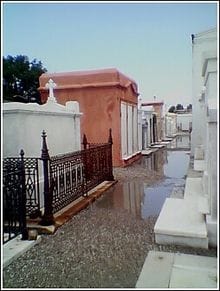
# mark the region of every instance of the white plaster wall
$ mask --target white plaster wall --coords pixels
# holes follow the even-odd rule
[[[42,141],[42,131],[45,130],[47,135],[47,144],[50,156],[76,151],[81,149],[80,130],[80,119],[79,106],[78,102],[71,101],[66,103],[66,107],[51,101],[48,101],[45,105],[40,105],[31,103],[27,104],[15,102],[7,103],[3,104],[3,157],[18,157],[22,148],[24,151],[25,157],[41,157]],[[40,207],[44,207],[43,188],[43,180],[42,163],[39,161],[39,179],[40,201]]]
[[[209,123],[208,124],[208,137],[210,141],[208,145],[208,192],[210,200],[211,214],[212,219],[215,220],[217,219],[217,123],[211,122]]]
[[[132,107],[131,105],[127,105],[127,131],[128,141],[127,139],[128,143],[128,155],[132,155],[133,149],[132,142],[133,144],[133,128],[132,124],[133,122],[132,111]]]
[[[208,193],[210,210],[210,214],[206,216],[206,221],[209,241],[209,245],[216,247],[218,243],[217,236],[218,214],[218,210],[219,193],[217,189],[217,173],[218,169],[217,164],[218,159],[217,150],[217,108],[211,108],[211,106],[208,106],[207,115],[208,122],[207,125],[207,131],[208,135],[207,137],[209,141],[207,145],[207,162],[208,184]]]
[[[126,157],[128,152],[127,147],[127,110],[126,103],[123,103],[122,101],[121,106],[121,150],[122,158],[124,158]]]
[[[139,128],[142,126],[140,117],[139,116],[139,111],[137,107],[130,104],[126,102],[121,102],[121,149],[122,159],[126,159],[137,153],[140,145],[139,142],[140,134],[142,139],[142,128]]]
[[[170,137],[174,136],[177,132],[177,115],[174,113],[167,113],[165,116],[165,135],[169,137]]]
[[[192,123],[192,114],[190,113],[186,113],[188,114],[177,114],[177,128],[179,125],[180,129],[182,129],[184,131],[188,131],[191,123]]]
[[[47,135],[47,143],[50,156],[75,151],[81,149],[80,132],[80,113],[73,110],[79,108],[78,103],[73,102],[66,106],[55,103],[53,104],[50,102],[44,105],[32,104],[31,103],[27,104],[15,102],[10,103],[5,103],[3,106],[3,156],[6,157],[19,155],[21,149],[23,149],[26,157],[41,157],[42,140],[41,136],[44,129]]]
[[[150,106],[148,110],[143,110],[142,113],[142,118],[143,122],[147,122],[148,126],[147,136],[146,140],[147,142],[146,144],[146,148],[150,146],[150,141],[152,137],[152,132],[150,130],[150,120],[154,119],[153,118],[153,116],[154,110],[153,112],[153,107],[152,105],[150,109]]]
[[[138,151],[141,151],[142,149],[142,111],[140,110],[138,110]]]
[[[217,29],[212,29],[201,33],[195,34],[194,41],[192,45],[192,85],[193,83],[192,90],[192,120],[191,153],[194,157],[195,147],[204,144],[204,138],[203,134],[206,129],[206,125],[203,118],[204,107],[199,100],[201,97],[201,91],[204,84],[204,79],[202,75],[203,58],[205,53],[209,51],[216,51],[217,47]]]
[[[206,124],[206,129],[203,134],[204,138],[204,147],[205,171],[204,173],[206,177],[205,189],[207,189],[208,198],[209,204],[210,214],[206,215],[206,221],[209,241],[209,245],[213,246],[217,246],[217,203],[218,199],[217,194],[217,162],[218,158],[217,145],[217,137],[218,133],[217,129],[218,121],[217,114],[219,98],[217,91],[217,51],[212,51],[205,54],[203,58],[203,62],[202,75],[204,78],[204,84],[205,88],[202,101],[204,105],[203,118],[202,122]]]
[[[206,88],[206,104],[207,106],[207,101],[211,99],[216,98],[217,94],[217,70],[216,72],[212,72],[210,73],[208,78],[205,84]]]
[[[138,150],[138,117],[137,113],[138,115],[138,111],[137,107],[134,107],[133,105],[133,153],[137,152]]]

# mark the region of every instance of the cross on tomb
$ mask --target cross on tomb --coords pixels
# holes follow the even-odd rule
[[[45,84],[47,85],[45,85],[48,90],[49,88],[49,96],[48,100],[56,102],[56,97],[55,99],[54,93],[53,91],[56,86],[57,86],[55,82],[51,79],[49,79],[48,83]]]

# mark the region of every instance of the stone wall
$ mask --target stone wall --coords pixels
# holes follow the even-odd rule
[[[194,35],[192,42],[192,85],[193,83],[192,92],[192,137],[191,144],[192,142],[191,151],[191,155],[194,156],[196,147],[204,144],[204,133],[206,129],[206,124],[204,116],[205,105],[203,101],[206,88],[204,86],[204,77],[202,76],[202,72],[204,65],[204,57],[208,52],[213,51],[217,52],[217,32],[216,28],[212,29]]]
[[[4,103],[3,108],[3,157],[15,156],[19,156],[20,150],[23,149],[26,157],[41,157],[42,140],[41,136],[43,130],[46,131],[47,137],[47,143],[50,156],[76,151],[81,149],[80,132],[80,119],[81,113],[79,113],[79,106],[77,102],[67,102],[65,106],[59,104],[53,101],[48,101],[46,104],[42,105],[31,103],[26,104],[17,102]]]
[[[216,30],[214,29],[200,34],[196,39],[196,43],[194,45],[194,50],[193,55],[195,68],[193,66],[194,78],[196,74],[198,78],[192,81],[198,82],[193,87],[198,89],[198,83],[200,83],[201,92],[198,99],[194,94],[193,113],[192,147],[192,152],[194,155],[194,170],[203,171],[203,179],[202,183],[204,196],[208,210],[206,212],[206,221],[209,243],[210,246],[217,246],[217,203],[218,199],[217,184],[217,151],[218,103],[219,97],[217,91],[217,62],[216,39]],[[199,68],[198,65],[198,60],[200,60]],[[196,72],[195,74],[196,69],[200,69]],[[195,58],[197,61],[195,64]]]
[[[184,114],[177,114],[177,129],[178,127],[180,131],[189,131],[192,126],[192,114],[190,113],[186,113]]]

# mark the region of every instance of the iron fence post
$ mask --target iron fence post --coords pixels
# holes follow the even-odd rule
[[[84,133],[83,138],[83,148],[86,149],[87,148],[87,144],[88,144],[86,135]]]
[[[83,195],[84,197],[88,196],[87,189],[87,184],[88,172],[87,155],[87,146],[88,144],[87,139],[85,133],[83,136],[83,143],[82,141],[84,151],[83,152],[83,166],[84,164],[83,171]]]
[[[110,146],[110,151],[108,164],[109,166],[109,172],[108,179],[109,181],[113,181],[115,180],[113,174],[113,170],[112,155],[112,147],[113,143],[112,134],[112,130],[110,127],[109,131],[109,135],[108,142]]]
[[[53,210],[52,206],[53,196],[53,187],[50,187],[49,184],[49,165],[50,157],[48,151],[46,140],[46,133],[43,129],[42,136],[42,149],[41,160],[43,161],[43,165],[44,185],[44,214],[40,223],[41,225],[45,225],[45,226],[54,224]]]
[[[26,216],[26,194],[25,179],[25,175],[24,158],[24,153],[23,148],[20,152],[21,160],[20,166],[21,180],[21,188],[20,203],[21,201],[20,210],[21,228],[22,240],[27,240],[28,238],[28,234]]]

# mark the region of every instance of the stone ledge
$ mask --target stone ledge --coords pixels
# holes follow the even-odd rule
[[[146,258],[141,272],[137,282],[136,284],[136,288],[164,288],[162,287],[168,288],[174,259],[174,254],[172,253],[161,252],[149,251],[147,258]]]
[[[217,288],[217,257],[211,257],[196,255],[173,253],[154,251],[149,251],[144,263],[140,274],[135,287],[138,288],[143,288],[147,289],[160,288],[166,289],[171,288],[180,288],[184,289],[189,288]]]
[[[7,267],[11,262],[20,256],[25,252],[35,245],[41,241],[41,236],[37,236],[37,239],[35,240],[21,240],[21,235],[20,235],[16,237],[3,245],[3,268]]]
[[[205,160],[195,159],[194,162],[194,170],[197,171],[204,171],[205,169]]]
[[[167,198],[166,199],[158,218],[154,227],[154,230],[156,243],[165,245],[170,244],[197,247],[208,249],[208,243],[207,230],[205,222],[204,215],[198,212],[197,197],[193,197],[197,199],[188,199],[187,201],[183,199]]]

